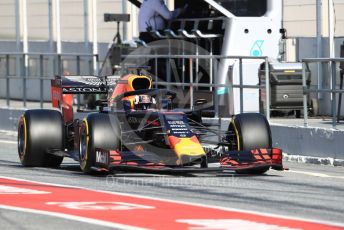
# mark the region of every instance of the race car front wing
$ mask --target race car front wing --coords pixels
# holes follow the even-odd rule
[[[227,151],[223,153],[220,159],[220,164],[222,168],[230,169],[235,170],[243,170],[259,168],[270,167],[275,170],[283,170],[282,157],[283,159],[282,150],[277,148],[270,149],[256,149],[249,151]]]
[[[280,171],[284,170],[282,162],[282,151],[277,148],[270,149],[256,149],[249,151],[224,151],[218,161],[217,167],[210,166],[206,168],[202,168],[196,165],[192,166],[175,166],[167,165],[157,154],[144,151],[127,151],[123,152],[117,151],[112,151],[101,149],[96,150],[96,159],[94,170],[99,171],[108,171],[112,170],[145,172],[178,173],[213,172],[229,171],[244,172],[248,170],[263,169],[269,168]]]

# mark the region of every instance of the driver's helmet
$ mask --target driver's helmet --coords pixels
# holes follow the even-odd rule
[[[152,97],[148,95],[136,95],[135,98],[134,102],[134,106],[135,110],[146,110],[151,108],[155,108],[154,107],[156,103],[156,100]]]

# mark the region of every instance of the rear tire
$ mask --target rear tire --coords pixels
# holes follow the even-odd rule
[[[51,150],[57,150],[64,151],[64,127],[62,115],[59,111],[51,110],[27,110],[20,118],[18,126],[18,153],[20,161],[23,166],[34,167],[57,167],[63,162],[63,157],[56,156],[48,153]]]
[[[108,150],[115,150],[119,149],[121,144],[120,139],[120,125],[118,119],[114,115],[94,113],[87,116],[84,120],[81,126],[80,133],[79,148],[80,166],[81,170],[85,173],[92,173],[92,167],[94,167],[96,163],[95,158],[96,153],[95,152],[97,148]]]
[[[272,143],[271,132],[269,124],[265,117],[261,114],[257,113],[246,113],[237,115],[233,118],[229,126],[228,131],[234,134],[234,138],[230,141],[234,142],[231,150],[238,151],[249,151],[254,149],[265,148],[269,149],[272,148]],[[263,174],[271,168],[269,167],[265,167],[258,169],[242,170],[236,172],[238,173],[253,174]]]

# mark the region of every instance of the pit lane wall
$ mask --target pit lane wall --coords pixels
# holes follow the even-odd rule
[[[13,131],[17,131],[17,126],[19,118],[23,112],[24,111],[26,110],[22,109],[14,109],[0,108],[0,130]]]
[[[298,126],[290,126],[271,123],[271,128],[274,146],[282,149],[288,160],[305,162],[309,163],[326,164],[344,166],[344,131],[322,128],[306,128]],[[25,109],[18,109],[0,108],[0,130],[13,131],[17,131],[17,127],[18,119]],[[221,129],[226,130],[229,123],[228,119],[221,120]],[[215,124],[219,121],[212,119],[205,119],[205,122]]]
[[[307,127],[309,128],[297,126],[287,126],[276,124],[271,124],[271,128],[274,146],[281,148],[284,152],[288,154],[287,159],[293,161],[299,161],[308,163],[325,164],[329,164],[337,166],[344,166],[344,131],[324,128]]]

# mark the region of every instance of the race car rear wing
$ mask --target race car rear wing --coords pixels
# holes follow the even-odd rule
[[[107,94],[111,88],[113,88],[117,82],[120,77],[114,76],[99,77],[93,76],[56,76],[54,80],[51,81],[52,88],[60,89],[62,94]]]
[[[108,94],[113,89],[116,84],[121,83],[118,76],[113,76],[99,77],[93,76],[56,76],[55,79],[51,80],[51,91],[52,105],[54,108],[61,109],[66,123],[73,120],[73,94]]]

